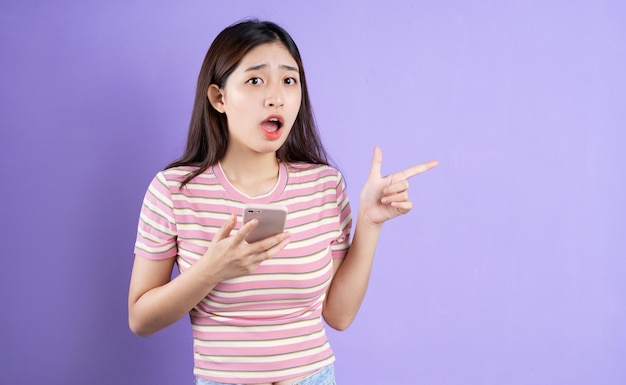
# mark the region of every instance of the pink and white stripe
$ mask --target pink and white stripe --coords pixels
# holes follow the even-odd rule
[[[237,215],[240,226],[243,207],[249,203],[284,204],[288,209],[286,229],[292,234],[288,246],[278,255],[260,265],[252,274],[221,282],[190,312],[194,341],[195,374],[209,380],[230,383],[272,382],[307,374],[334,362],[334,357],[326,337],[321,317],[323,300],[332,276],[332,258],[343,258],[349,247],[351,220],[350,207],[341,173],[329,166],[298,164],[285,165],[281,162],[278,183],[271,192],[261,197],[250,198],[240,192],[229,183],[219,165],[213,166],[182,189],[179,183],[194,167],[180,167],[161,172],[155,177],[147,191],[141,212],[135,254],[151,259],[176,258],[181,274],[205,253],[215,233],[232,213]]]

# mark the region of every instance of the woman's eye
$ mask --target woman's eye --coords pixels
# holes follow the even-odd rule
[[[257,77],[255,77],[248,80],[247,83],[255,85],[260,84],[262,82],[261,78]]]
[[[285,84],[292,85],[296,84],[297,82],[295,78],[291,77],[284,79]]]

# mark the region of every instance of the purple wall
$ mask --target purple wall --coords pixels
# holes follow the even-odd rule
[[[132,335],[127,326],[126,299],[139,206],[151,176],[182,151],[199,65],[213,37],[229,23],[250,15],[279,22],[291,32],[302,50],[317,117],[326,145],[347,177],[354,206],[367,173],[374,144],[383,147],[385,173],[430,159],[440,159],[440,168],[412,180],[414,212],[387,225],[382,238],[367,299],[355,324],[345,333],[329,333],[338,357],[337,374],[341,385],[393,383],[443,385],[626,384],[626,49],[626,7],[624,1],[448,1],[320,2],[110,1],[3,1],[0,7],[0,177],[3,211],[0,234],[5,267],[0,282],[0,384],[191,384],[191,332],[186,319],[146,340]]]

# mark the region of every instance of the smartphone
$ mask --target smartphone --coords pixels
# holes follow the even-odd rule
[[[252,219],[256,219],[260,222],[246,238],[247,242],[252,243],[283,232],[285,228],[287,213],[287,208],[281,205],[259,204],[249,205],[244,207],[243,216],[243,222],[244,224]]]

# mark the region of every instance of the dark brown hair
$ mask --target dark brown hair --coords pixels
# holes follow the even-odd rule
[[[301,105],[292,129],[284,144],[279,148],[276,154],[278,159],[283,162],[303,162],[317,164],[328,164],[328,156],[321,142],[310,103],[304,70],[299,50],[291,37],[284,29],[272,22],[253,20],[247,20],[225,28],[215,39],[206,54],[198,79],[196,93],[185,151],[181,158],[167,166],[165,169],[180,166],[198,166],[199,168],[189,174],[181,184],[183,186],[211,166],[219,162],[225,155],[229,137],[226,117],[213,108],[208,99],[207,92],[210,85],[215,84],[223,88],[227,79],[248,52],[260,45],[276,42],[282,43],[298,64],[302,94]]]

